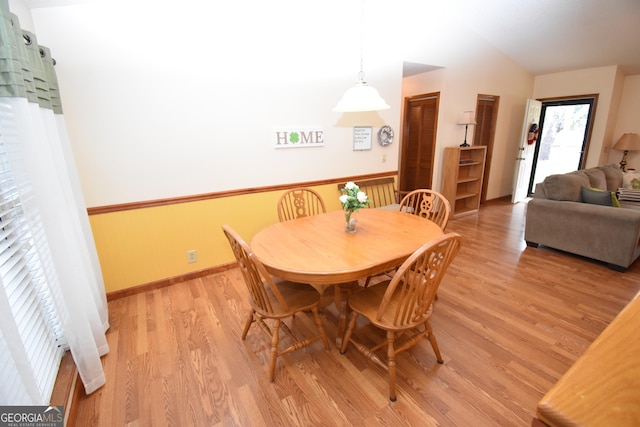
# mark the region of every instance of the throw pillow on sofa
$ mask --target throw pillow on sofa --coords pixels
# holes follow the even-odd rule
[[[624,173],[623,176],[623,183],[622,187],[625,188],[629,188],[638,189],[640,186],[637,185],[640,183],[640,173]]]
[[[586,203],[599,205],[616,207],[620,207],[620,204],[614,192],[593,188],[581,187],[581,198],[583,203]]]

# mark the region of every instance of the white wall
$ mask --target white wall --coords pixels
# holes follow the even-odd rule
[[[618,79],[615,66],[539,77],[535,79],[507,57],[461,25],[453,5],[415,0],[392,5],[383,0],[367,0],[364,15],[364,33],[360,31],[363,14],[360,0],[329,0],[314,3],[291,0],[228,2],[149,0],[72,0],[58,7],[33,8],[30,15],[21,1],[11,0],[11,9],[20,16],[23,27],[33,26],[40,42],[51,49],[56,65],[68,129],[87,205],[91,207],[182,196],[249,187],[307,181],[395,170],[399,161],[403,97],[425,92],[441,91],[434,184],[440,186],[443,147],[462,143],[465,128],[456,124],[463,110],[475,109],[477,93],[500,96],[500,105],[487,198],[491,199],[511,194],[513,173],[526,98],[601,93],[588,164],[595,164],[606,137],[625,132],[610,125]],[[363,45],[365,79],[378,90],[392,108],[381,112],[340,114],[330,111],[345,90],[354,83],[360,66],[360,41]],[[326,134],[324,148],[274,150],[273,129],[279,126],[321,127]],[[396,143],[383,148],[374,142],[371,151],[352,151],[353,126],[372,126],[375,132],[385,123],[396,131]],[[402,60],[445,67],[440,74],[430,73],[402,80]]]
[[[384,148],[374,143],[371,151],[357,152],[352,151],[353,126],[373,126],[374,133],[385,123],[399,130],[399,120],[402,62],[391,45],[392,19],[382,32],[379,19],[366,19],[367,35],[364,39],[366,80],[380,92],[392,108],[381,112],[341,114],[330,111],[345,91],[355,83],[360,64],[360,2],[331,1],[314,3],[292,1],[209,2],[194,0],[97,0],[78,4],[31,10],[40,43],[49,47],[56,62],[64,110],[86,200],[89,207],[250,187],[396,170],[398,143]],[[325,133],[325,146],[321,148],[274,150],[273,131],[276,126],[321,127]],[[370,14],[385,14],[385,5],[380,2],[372,5]]]
[[[624,86],[620,102],[620,106],[614,133],[611,141],[611,145],[615,144],[624,133],[636,133],[640,134],[640,75],[635,75],[631,76],[627,76],[624,81]],[[629,152],[627,158],[628,166],[640,171],[640,152]],[[612,149],[609,154],[609,162],[619,163],[623,153]]]
[[[20,23],[21,28],[28,31],[34,32],[34,28],[29,7],[28,6],[25,1],[19,0],[9,0],[9,10],[15,15],[19,17]]]
[[[568,96],[598,94],[598,100],[589,149],[585,164],[586,168],[593,167],[606,162],[608,145],[611,139],[616,119],[610,116],[617,114],[619,94],[616,86],[620,84],[620,74],[617,66],[609,66],[566,72],[549,74],[536,77],[533,98],[538,99]]]
[[[533,77],[501,52],[461,26],[452,25],[440,35],[439,40],[448,40],[447,49],[440,52],[429,52],[425,55],[416,54],[414,62],[428,61],[427,55],[432,58],[431,64],[444,67],[437,70],[405,78],[403,84],[403,97],[435,92],[441,92],[436,139],[436,155],[434,169],[434,187],[441,189],[441,183],[444,146],[458,146],[464,142],[464,126],[458,125],[465,110],[475,110],[478,94],[500,96],[500,101],[495,134],[491,171],[488,177],[487,199],[493,199],[512,194],[512,190],[514,170],[526,101],[533,89]],[[473,139],[473,128],[469,128],[467,142],[471,143]]]

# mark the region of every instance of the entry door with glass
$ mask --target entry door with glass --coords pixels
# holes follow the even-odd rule
[[[554,174],[560,174],[584,168],[584,163],[587,156],[588,146],[597,98],[597,94],[578,97],[548,100],[542,101],[541,107],[537,107],[540,103],[533,100],[529,100],[526,116],[524,121],[523,134],[520,148],[521,152],[517,160],[513,198],[514,203],[522,200],[527,196],[533,194],[536,184],[541,182],[548,176]],[[527,140],[531,124],[536,122],[535,117],[539,114],[538,136],[533,143],[529,139],[527,146]],[[529,154],[523,155],[533,150],[533,157]]]
[[[595,97],[587,98],[543,101],[540,122],[540,137],[535,149],[534,163],[529,188],[529,194],[533,193],[536,184],[541,182],[548,176],[554,174],[560,174],[582,169],[586,158],[592,117],[594,108]]]

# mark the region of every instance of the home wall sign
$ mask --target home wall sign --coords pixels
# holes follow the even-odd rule
[[[370,150],[372,147],[372,127],[354,127],[353,140],[353,151],[364,150]]]
[[[311,147],[315,147],[324,146],[324,131],[320,128],[294,127],[287,128],[276,128],[274,131],[274,136],[275,148],[288,148]]]

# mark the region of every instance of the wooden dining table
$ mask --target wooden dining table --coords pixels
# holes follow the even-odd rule
[[[339,314],[339,320],[336,341],[339,347],[346,325],[347,306],[346,301],[358,284],[358,280],[387,271],[402,264],[413,252],[426,243],[443,234],[443,230],[436,224],[426,219],[403,212],[374,209],[362,209],[354,215],[357,220],[357,233],[350,234],[345,231],[345,216],[343,211],[335,211],[272,224],[258,232],[251,241],[250,245],[253,252],[264,265],[270,274],[286,280],[314,285],[335,285],[335,301]]]

